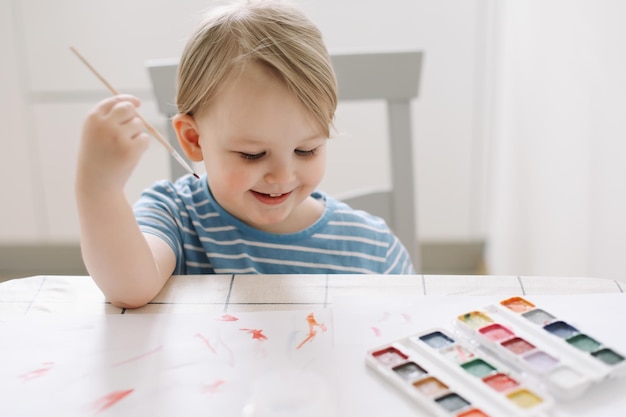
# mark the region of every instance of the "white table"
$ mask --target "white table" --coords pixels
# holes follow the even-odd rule
[[[566,277],[468,276],[415,275],[411,276],[318,275],[269,276],[242,275],[173,276],[158,296],[143,308],[126,310],[111,306],[89,276],[35,276],[0,283],[0,349],[11,354],[0,356],[0,393],[8,394],[0,404],[0,415],[48,416],[125,415],[171,416],[241,415],[240,410],[251,395],[251,382],[276,366],[305,367],[319,371],[336,394],[341,417],[385,415],[392,410],[395,417],[428,415],[364,367],[365,350],[434,325],[447,325],[454,314],[506,297],[519,295],[562,307],[567,316],[581,321],[600,338],[611,341],[622,352],[626,351],[625,339],[611,329],[626,313],[624,290],[619,282],[603,279]],[[621,416],[626,405],[626,383],[623,379],[572,404],[558,405],[552,415],[558,417]],[[314,342],[307,341],[306,315],[314,312],[316,321],[327,327],[317,327]],[[389,320],[379,324],[383,337],[373,336],[369,326],[370,320]],[[579,307],[581,301],[597,307],[597,316],[590,316]],[[621,316],[612,320],[606,305]],[[112,404],[111,394],[120,401]],[[289,341],[292,350],[283,350]],[[293,348],[302,343],[306,349]],[[228,322],[233,317],[240,321]]]
[[[619,281],[596,278],[572,277],[480,276],[413,275],[409,276],[320,275],[197,275],[193,276],[174,276],[152,302],[142,308],[131,310],[120,309],[107,303],[102,293],[89,276],[38,276],[11,280],[0,284],[0,322],[11,317],[51,314],[91,314],[208,312],[286,310],[329,307],[337,296],[364,296],[451,295],[509,295],[623,293],[624,289]]]

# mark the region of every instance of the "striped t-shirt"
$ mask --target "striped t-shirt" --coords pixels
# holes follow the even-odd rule
[[[134,212],[142,232],[156,235],[169,244],[177,258],[174,275],[203,274],[327,274],[331,273],[384,274],[415,274],[408,252],[382,219],[361,211],[354,210],[347,205],[320,192],[313,192],[312,197],[325,203],[325,212],[313,225],[299,232],[288,234],[275,234],[256,229],[242,222],[223,209],[214,199],[208,187],[206,175],[198,179],[191,175],[186,175],[175,182],[159,181],[144,192],[134,206]]]

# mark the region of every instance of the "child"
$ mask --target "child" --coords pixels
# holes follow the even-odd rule
[[[124,94],[100,102],[85,119],[79,155],[76,189],[84,261],[93,279],[113,304],[124,307],[139,307],[152,300],[172,274],[324,274],[328,273],[415,274],[406,249],[381,219],[356,210],[316,190],[324,175],[327,143],[337,103],[336,81],[321,33],[302,13],[278,1],[248,1],[212,10],[188,42],[180,60],[177,103],[179,113],[172,121],[183,151],[192,161],[203,161],[207,172],[199,179],[189,174],[173,182],[163,180],[144,192],[133,208],[124,196],[124,186],[150,140],[137,116],[138,99]]]

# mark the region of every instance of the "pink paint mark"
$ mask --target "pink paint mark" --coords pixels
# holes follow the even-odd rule
[[[215,348],[211,345],[210,341],[206,337],[199,333],[198,333],[194,336],[202,340],[203,342],[212,353],[217,354],[217,352]]]
[[[307,322],[309,327],[309,331],[308,335],[297,347],[298,350],[305,344],[313,340],[318,332],[314,328],[319,327],[324,333],[327,329],[324,323],[318,323],[315,318],[313,313],[310,313],[307,317]]]
[[[150,351],[125,360],[120,362],[115,363],[110,367],[116,367],[131,363],[151,355],[156,353],[162,350],[163,346],[162,345]]]
[[[42,362],[43,367],[23,373],[17,376],[24,381],[22,382],[27,382],[34,379],[41,377],[45,375],[53,368],[54,362]]]
[[[380,337],[381,336],[381,332],[379,328],[374,326],[371,326],[371,329],[376,337]]]
[[[402,316],[404,320],[404,324],[410,324],[412,321],[411,316],[407,313],[402,313],[401,316]]]
[[[213,346],[210,340],[200,333],[196,333],[195,337],[199,338],[204,344],[212,353],[217,355],[218,351],[217,347],[223,347],[228,354],[228,365],[234,368],[235,362],[234,355],[231,348],[224,343],[219,334],[218,333],[216,347]]]
[[[228,364],[231,368],[235,366],[235,357],[233,352],[231,348],[223,342],[223,340],[218,335],[219,339],[219,345],[221,346],[227,351],[228,355]]]
[[[386,311],[385,313],[384,311],[382,318],[378,321],[382,322],[389,321],[387,320],[392,320],[394,316],[398,316],[399,315],[402,319],[402,324],[408,324],[412,322],[411,316],[407,313],[391,313]]]
[[[218,379],[213,382],[209,384],[204,384],[202,387],[202,392],[208,394],[214,394],[218,393],[219,388],[224,384],[225,384],[225,380]]]
[[[268,339],[262,332],[264,331],[261,329],[247,329],[243,328],[239,330],[245,331],[251,334],[253,339],[262,340],[266,340]]]
[[[223,321],[232,322],[240,320],[236,317],[228,314],[224,314],[219,318],[216,320]]]
[[[391,314],[389,312],[385,311],[383,314],[383,316],[380,320],[381,322],[386,321],[391,317]]]
[[[457,345],[456,348],[457,353],[459,358],[463,361],[467,360],[469,358],[468,355],[464,349],[459,345]],[[470,354],[470,358],[472,356],[474,356]]]
[[[91,407],[94,411],[94,413],[100,413],[106,410],[114,405],[133,392],[134,392],[134,389],[130,389],[126,390],[121,390],[112,392],[100,398],[93,403]]]

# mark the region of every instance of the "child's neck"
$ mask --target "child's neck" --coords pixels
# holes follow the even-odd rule
[[[299,232],[308,228],[321,218],[325,210],[325,205],[323,200],[319,200],[309,196],[299,205],[296,208],[287,219],[279,224],[265,226],[260,229],[266,232],[278,234],[287,234]]]

